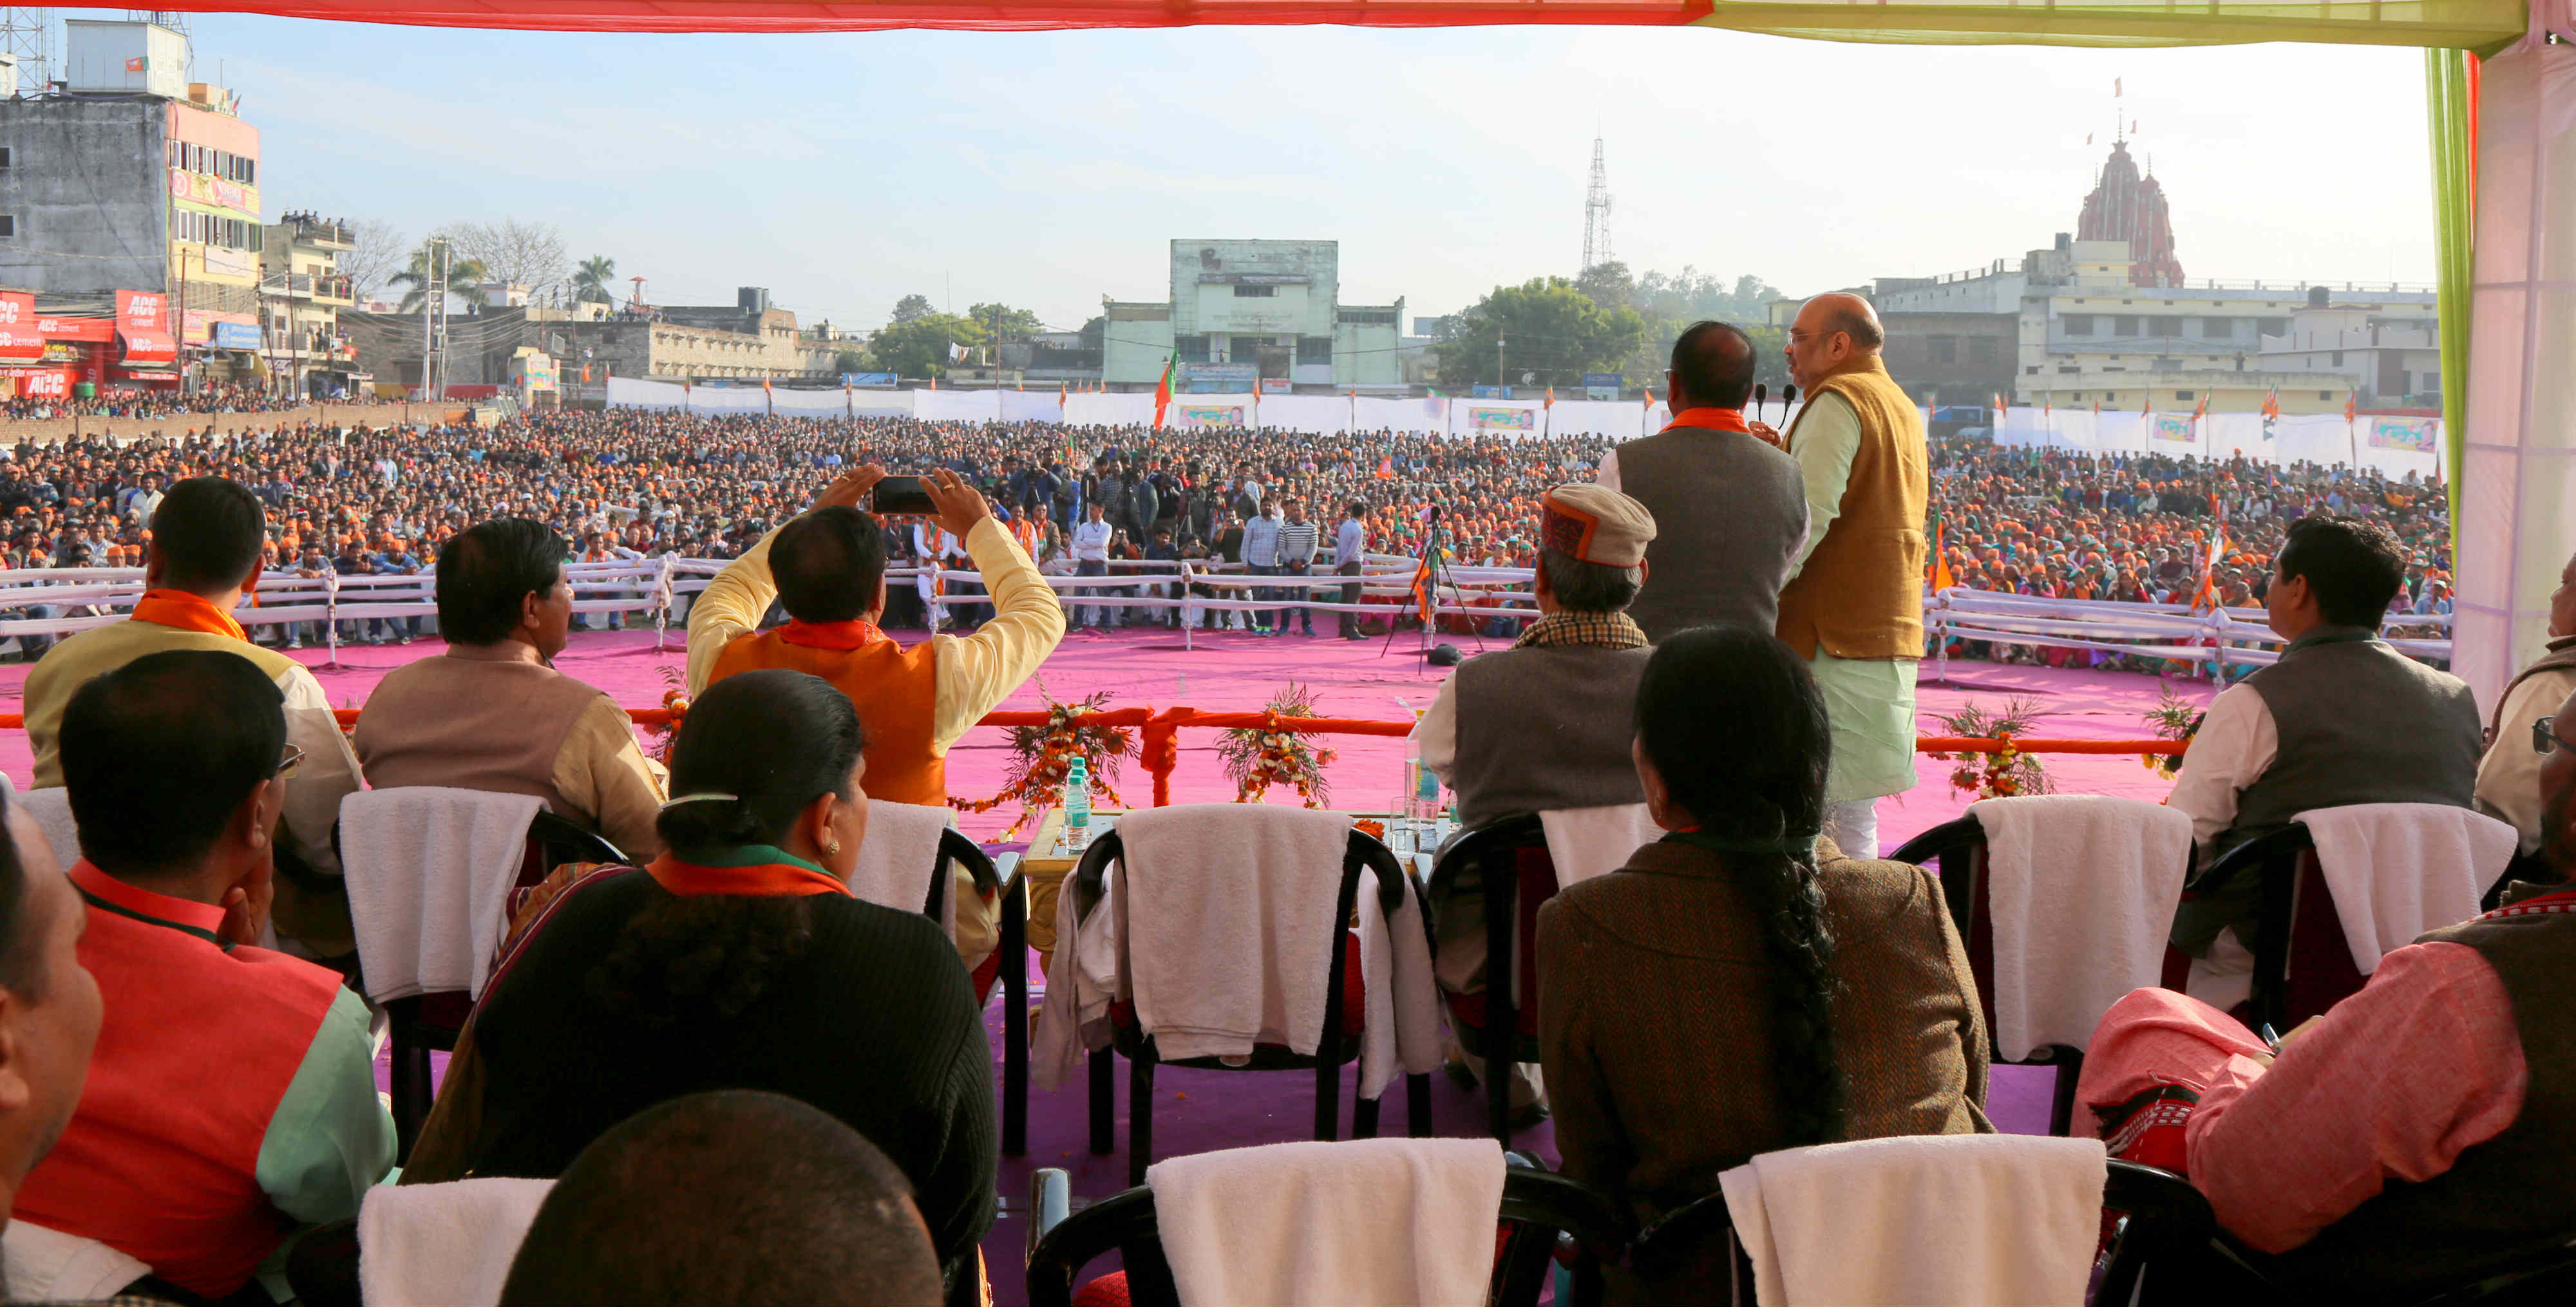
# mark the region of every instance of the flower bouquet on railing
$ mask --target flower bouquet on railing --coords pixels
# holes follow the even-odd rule
[[[1226,731],[1218,751],[1238,789],[1235,803],[1261,802],[1272,785],[1292,785],[1306,808],[1322,808],[1329,802],[1329,789],[1323,770],[1338,758],[1331,748],[1316,748],[1306,736],[1272,728],[1236,728]],[[1270,719],[1317,717],[1312,690],[1292,683],[1264,706]]]
[[[2167,687],[2163,687],[2159,703],[2142,716],[2157,738],[2187,743],[2195,736],[2206,716],[2205,710],[2198,709]],[[2143,754],[2140,759],[2145,767],[2169,779],[2177,777],[2183,762],[2182,754]]]
[[[1013,781],[999,794],[984,800],[949,799],[951,806],[963,812],[980,813],[1016,801],[1023,806],[1019,817],[1001,836],[1006,840],[1019,831],[1037,809],[1060,804],[1071,761],[1077,756],[1083,758],[1095,805],[1117,808],[1126,806],[1113,786],[1122,761],[1136,752],[1135,737],[1129,729],[1091,724],[1085,719],[1104,710],[1113,693],[1104,690],[1068,704],[1048,699],[1046,725],[1010,728],[1010,740],[1016,763]]]
[[[671,714],[666,723],[646,728],[659,738],[649,753],[652,758],[667,765],[690,703],[679,669],[664,664],[659,670],[667,688],[660,705]]]
[[[2039,756],[2019,752],[2012,741],[2031,734],[2040,713],[2037,704],[2015,697],[1999,712],[1991,711],[1972,701],[1957,714],[1936,717],[1948,735],[1965,738],[1999,740],[2002,746],[1993,753],[1932,753],[1934,759],[1956,763],[1949,780],[1953,789],[1980,799],[2042,794],[2049,792],[2049,780]]]

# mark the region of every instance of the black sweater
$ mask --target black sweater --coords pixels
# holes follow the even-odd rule
[[[592,975],[632,918],[674,898],[643,871],[595,876],[570,892],[499,972],[476,1011],[476,1042],[487,1069],[482,1153],[467,1162],[475,1175],[553,1178],[593,1139],[644,1108],[687,1094],[718,1089],[761,1089],[798,1098],[838,1117],[889,1155],[909,1178],[942,1261],[969,1251],[994,1220],[997,1149],[991,1055],[969,979],[951,942],[929,918],[834,894],[802,899],[812,925],[811,945],[777,969],[742,1013],[728,1022],[707,1013],[655,1027],[611,1013],[591,992]]]

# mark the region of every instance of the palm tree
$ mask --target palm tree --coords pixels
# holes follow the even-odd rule
[[[388,278],[389,284],[406,287],[398,310],[405,313],[421,310],[425,304],[430,280],[430,246],[425,243],[411,254],[406,269]],[[480,284],[488,279],[488,272],[480,261],[451,255],[446,268],[449,295],[470,305],[480,308],[487,302]]]
[[[576,292],[575,301],[614,304],[612,288],[615,271],[615,260],[607,256],[595,255],[581,261],[572,279]]]

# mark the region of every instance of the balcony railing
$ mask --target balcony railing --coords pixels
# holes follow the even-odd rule
[[[290,219],[286,225],[293,226],[296,240],[303,243],[335,245],[345,247],[355,244],[352,229],[343,224],[300,219]]]

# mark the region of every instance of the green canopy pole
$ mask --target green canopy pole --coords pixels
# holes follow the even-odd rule
[[[2436,229],[2436,259],[2445,481],[2452,536],[2453,568],[2457,566],[2462,461],[2465,448],[2465,424],[2474,266],[2474,105],[2475,56],[2463,49],[2429,48],[2425,51]]]

